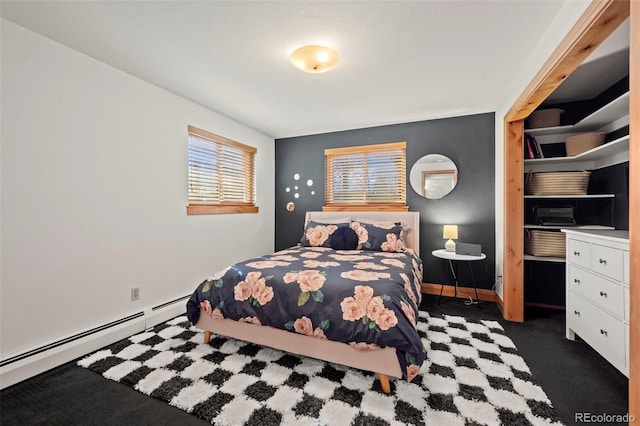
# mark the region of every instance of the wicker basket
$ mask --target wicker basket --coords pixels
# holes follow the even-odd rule
[[[579,171],[577,172],[542,172],[528,173],[525,177],[525,193],[531,195],[586,195],[588,187],[590,171]]]
[[[557,108],[552,108],[550,109],[538,110],[533,112],[528,118],[527,121],[528,127],[532,129],[536,128],[553,127],[560,125],[561,114],[565,111]]]
[[[589,132],[581,134],[567,137],[565,143],[567,156],[575,156],[584,152],[592,149],[603,144],[605,140],[605,133],[601,132]]]
[[[561,232],[544,231],[534,230],[528,230],[525,234],[525,253],[531,255],[541,257],[558,257],[565,258],[566,254],[566,243],[565,234]]]

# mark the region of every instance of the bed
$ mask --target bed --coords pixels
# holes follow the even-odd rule
[[[187,317],[194,326],[204,331],[204,342],[209,343],[212,333],[326,361],[378,373],[383,392],[390,393],[389,376],[413,380],[426,356],[416,325],[421,298],[422,262],[419,257],[419,214],[415,212],[306,212],[302,243],[290,248],[233,265],[209,277],[198,286],[187,303]],[[352,247],[355,234],[358,247]]]

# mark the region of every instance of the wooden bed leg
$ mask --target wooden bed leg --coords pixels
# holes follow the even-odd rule
[[[204,343],[207,344],[211,341],[210,340],[212,333],[209,331],[205,331],[204,334]]]
[[[382,389],[384,393],[389,394],[391,393],[389,378],[386,374],[379,374],[379,378]]]

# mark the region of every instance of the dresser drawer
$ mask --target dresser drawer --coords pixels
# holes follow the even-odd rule
[[[628,371],[629,367],[629,356],[630,350],[629,352],[630,332],[629,325],[625,324],[624,329],[625,327],[625,360],[626,372],[627,378],[629,375]]]
[[[566,261],[587,268],[591,268],[591,244],[578,240],[573,239],[569,239],[569,243]]]
[[[567,313],[567,320],[570,328],[586,342],[593,347],[607,359],[611,361],[614,365],[626,365],[626,358],[625,331],[624,324],[609,314],[603,311],[576,293],[570,292],[569,309]]]
[[[616,316],[620,318],[624,318],[624,302],[623,287],[620,285],[598,276],[570,264],[569,269],[569,285],[571,290],[584,296],[596,304],[608,310]]]
[[[630,321],[630,291],[629,287],[623,287],[624,307],[624,320],[628,322]]]
[[[621,282],[623,278],[623,261],[622,250],[594,244],[591,247],[591,268],[592,270]]]
[[[630,276],[629,251],[624,250],[626,251],[623,251],[623,282],[627,284],[631,283],[630,282]]]

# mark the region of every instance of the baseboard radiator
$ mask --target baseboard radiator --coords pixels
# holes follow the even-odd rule
[[[53,368],[78,358],[115,342],[143,331],[186,312],[186,300],[191,296],[187,295],[96,327],[0,360],[0,390]]]

